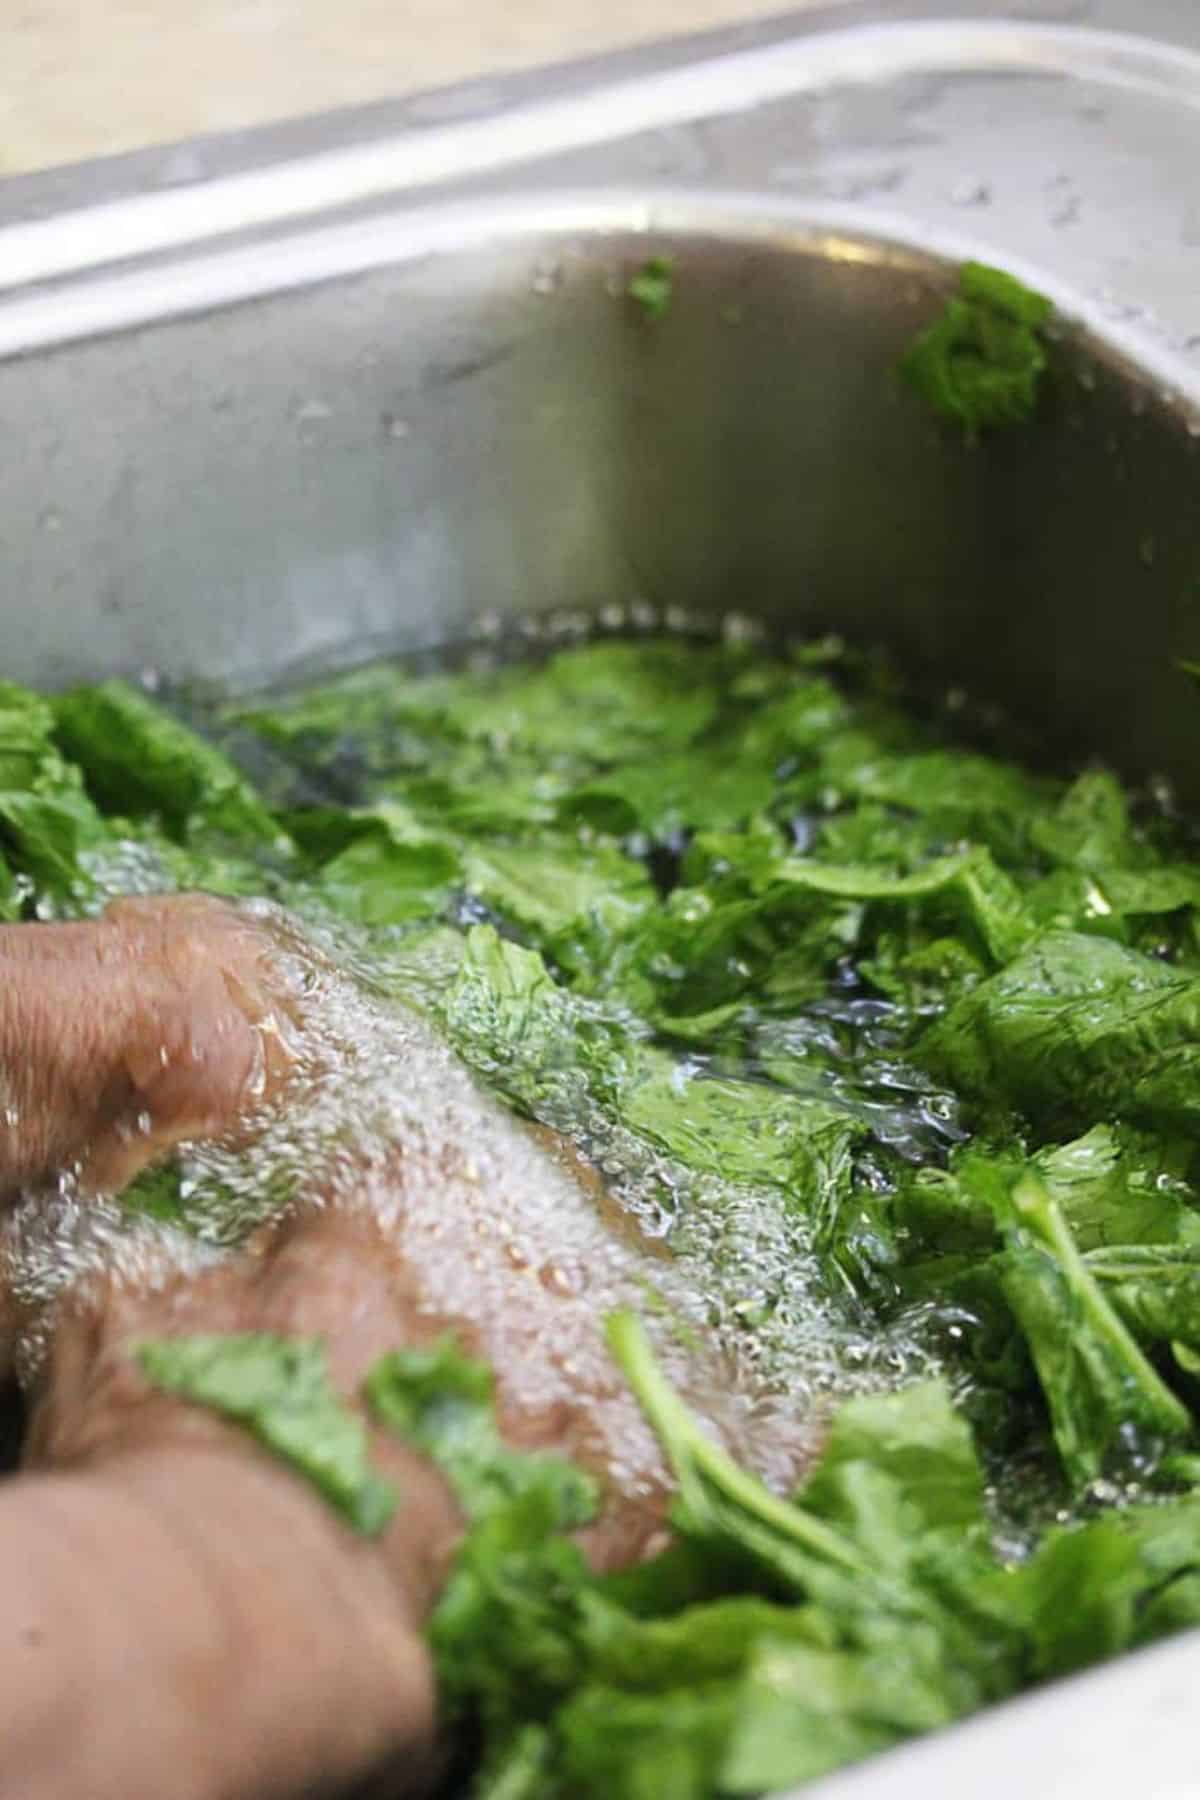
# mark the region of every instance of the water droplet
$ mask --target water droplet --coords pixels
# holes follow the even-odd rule
[[[56,507],[51,506],[44,509],[39,516],[38,522],[40,529],[48,533],[57,533],[61,531],[63,522],[61,514]]]
[[[846,178],[843,182],[832,184],[833,197],[854,201],[877,195],[894,193],[905,184],[908,172],[903,166],[895,165]]]
[[[991,203],[992,189],[988,182],[978,178],[966,177],[958,180],[950,190],[950,199],[952,204],[962,207],[984,207]]]
[[[1143,309],[1137,304],[1119,297],[1110,289],[1101,289],[1097,297],[1097,304],[1103,316],[1113,322],[1129,321],[1140,317]]]

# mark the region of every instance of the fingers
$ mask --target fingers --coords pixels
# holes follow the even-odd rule
[[[399,1769],[397,1794],[421,1791],[432,1762],[435,1706],[432,1669],[412,1611],[376,1545],[353,1538],[286,1469],[229,1445],[183,1449],[143,1447],[99,1467],[12,1481],[0,1493],[0,1573],[9,1646],[0,1705],[0,1791],[29,1800],[60,1800],[65,1794],[107,1800],[170,1794],[174,1800],[225,1800],[339,1793],[384,1762]],[[131,1719],[129,1693],[140,1700]]]
[[[375,1362],[390,1350],[432,1338],[437,1333],[422,1324],[419,1298],[410,1275],[389,1251],[378,1224],[365,1209],[317,1205],[272,1227],[254,1246],[253,1305],[264,1329],[287,1335],[320,1336],[326,1343],[333,1382],[344,1394],[354,1394]]]
[[[333,1384],[348,1404],[359,1406],[361,1380],[381,1354],[410,1342],[408,1314],[366,1220],[320,1212],[275,1233],[276,1241],[153,1284],[100,1278],[70,1292],[57,1312],[46,1362],[34,1391],[23,1458],[27,1470],[109,1469],[133,1456],[211,1450],[258,1460],[265,1455],[246,1434],[206,1407],[189,1405],[151,1386],[133,1353],[140,1342],[160,1337],[257,1332],[324,1340]],[[461,1518],[445,1480],[428,1460],[381,1432],[373,1434],[372,1460],[403,1496],[403,1505],[378,1546],[411,1618],[423,1617],[436,1598],[461,1532]],[[303,1484],[303,1477],[285,1470],[288,1479]]]
[[[88,1191],[116,1191],[149,1162],[188,1137],[221,1137],[280,1096],[303,1053],[302,996],[294,947],[281,944],[268,919],[199,895],[119,901],[97,921],[0,927],[0,1195],[69,1170]]]
[[[412,1341],[415,1307],[385,1255],[373,1222],[354,1213],[318,1210],[261,1234],[253,1246],[238,1255],[196,1251],[190,1265],[171,1261],[173,1252],[153,1230],[126,1238],[124,1256],[101,1252],[98,1267],[65,1292],[53,1313],[44,1366],[38,1378],[27,1455],[37,1463],[60,1464],[86,1457],[112,1439],[122,1419],[142,1411],[148,1389],[130,1353],[136,1343],[151,1338],[253,1331],[293,1338],[320,1338],[326,1346],[332,1383],[348,1401],[356,1398],[364,1376],[383,1353]]]

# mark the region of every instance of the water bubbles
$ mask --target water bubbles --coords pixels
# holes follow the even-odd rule
[[[67,1174],[51,1189],[26,1196],[0,1227],[0,1268],[14,1303],[30,1319],[18,1338],[14,1359],[18,1377],[26,1387],[33,1381],[45,1357],[53,1328],[55,1305],[67,1291],[85,1298],[92,1283],[118,1283],[152,1293],[182,1275],[191,1275],[213,1265],[217,1254],[178,1230],[145,1220],[134,1221],[117,1203],[79,1195],[73,1176]]]

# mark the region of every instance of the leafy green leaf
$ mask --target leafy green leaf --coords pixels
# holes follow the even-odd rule
[[[1037,1177],[1025,1174],[1012,1190],[1000,1280],[1030,1347],[1051,1416],[1055,1440],[1069,1476],[1079,1485],[1097,1478],[1113,1460],[1155,1459],[1166,1445],[1191,1435],[1192,1421],[1187,1408],[1158,1375],[1112,1307],[1077,1248],[1059,1209]]]
[[[552,942],[561,934],[597,926],[602,941],[633,927],[653,903],[654,891],[643,866],[617,850],[605,846],[558,843],[505,845],[491,844],[466,853],[465,886],[495,910],[543,942]]]
[[[1000,270],[969,261],[959,269],[959,292],[949,299],[940,318],[919,335],[901,362],[902,373],[922,397],[940,414],[961,424],[969,439],[986,429],[1026,422],[1034,413],[1047,358],[1042,335],[1052,313],[1050,302]]]
[[[56,911],[76,911],[88,906],[96,890],[88,858],[108,843],[110,832],[85,793],[78,770],[64,760],[53,740],[54,717],[46,700],[10,683],[0,683],[0,840],[8,860],[0,862],[0,917],[19,917],[20,897],[14,873],[28,878]]]
[[[586,825],[600,832],[624,837],[640,830],[659,838],[684,829],[719,829],[733,826],[761,811],[771,800],[776,789],[772,771],[766,766],[732,760],[727,751],[691,749],[685,754],[629,764],[596,776],[571,790],[560,803],[559,814],[565,821]]]
[[[375,1536],[387,1526],[398,1500],[394,1489],[371,1469],[366,1429],[360,1417],[338,1397],[329,1380],[324,1347],[320,1339],[292,1339],[265,1332],[219,1334],[146,1341],[136,1348],[139,1364],[152,1383],[184,1399],[205,1406],[244,1426],[260,1443],[301,1472],[358,1532]]]
[[[467,1519],[481,1520],[534,1489],[549,1495],[558,1529],[566,1530],[589,1521],[597,1508],[595,1486],[579,1469],[557,1458],[512,1452],[502,1442],[494,1420],[492,1371],[485,1363],[466,1357],[449,1337],[428,1350],[391,1351],[375,1364],[364,1383],[364,1397],[381,1423],[434,1458],[451,1481]]]
[[[576,766],[585,760],[601,764],[628,761],[642,748],[680,746],[692,741],[719,713],[724,657],[720,651],[696,650],[683,658],[663,645],[613,642],[562,652],[539,668],[514,668],[470,679],[453,691],[441,715],[452,732],[502,748],[523,748],[551,757],[566,757]]]
[[[622,1086],[631,1049],[629,1036],[588,1004],[557,986],[540,954],[502,938],[492,926],[474,926],[467,933],[464,954],[439,1008],[441,1017],[452,1043],[469,1063],[520,1109],[537,1118],[564,1093],[576,1095],[576,1113],[584,1099],[612,1102]]]
[[[665,317],[672,303],[674,288],[674,258],[664,255],[656,255],[647,259],[629,280],[627,291],[632,299],[639,305],[647,318],[655,321]]]
[[[1200,1506],[1193,1495],[1167,1503],[1132,1506],[1086,1523],[1049,1531],[1029,1561],[1006,1577],[1010,1599],[1031,1639],[1035,1675],[1042,1678],[1067,1674],[1184,1626],[1195,1624],[1200,1616]]]
[[[80,688],[58,697],[54,703],[56,734],[65,751],[81,766],[90,791],[101,806],[127,815],[156,814],[178,838],[200,830],[277,845],[281,834],[269,811],[225,755],[122,681],[111,681],[94,687]]]
[[[1200,1121],[1200,1046],[1200,979],[1109,941],[1083,934],[1052,931],[1043,935],[999,973],[964,996],[921,1040],[920,1053],[927,1066],[981,1100],[1000,1095],[1045,1129],[1089,1123],[1097,1117],[1123,1116],[1152,1126],[1188,1129]]]
[[[660,1052],[644,1052],[628,1085],[622,1113],[626,1122],[688,1168],[721,1175],[729,1181],[778,1187],[815,1212],[833,1207],[849,1178],[851,1149],[864,1134],[863,1124],[846,1108],[777,1091],[763,1084],[702,1076],[687,1077],[670,1057]]]
[[[448,902],[453,889],[463,878],[463,858],[446,833],[424,827],[409,810],[393,803],[381,802],[372,807],[350,810],[318,809],[290,814],[289,823],[298,842],[319,864],[312,881],[312,892],[340,915],[369,926],[389,925],[437,914]]]

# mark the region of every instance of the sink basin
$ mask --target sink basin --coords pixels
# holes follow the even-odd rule
[[[599,610],[609,623],[719,619],[887,645],[920,682],[963,689],[1029,723],[1049,756],[1100,755],[1134,777],[1164,776],[1187,803],[1200,802],[1199,700],[1179,661],[1200,657],[1200,382],[1186,322],[1186,204],[1200,129],[1200,57],[1166,4],[1162,42],[963,7],[970,19],[847,4],[793,22],[490,90],[486,105],[402,117],[388,109],[195,152],[211,179],[164,191],[152,156],[0,188],[0,407],[11,452],[0,462],[1,640],[7,677],[49,685],[117,672],[247,686],[380,654],[490,637],[515,622],[536,642]],[[957,1792],[1076,1800],[1189,1792],[1200,1644],[1185,1638],[806,1791],[872,1800]],[[1045,402],[1037,422],[969,445],[896,379],[897,357],[950,291],[958,259],[998,260],[1055,299],[1060,325]],[[650,254],[673,258],[674,302],[653,321],[627,296],[629,277]],[[1108,110],[1091,159],[1057,169],[1100,105]],[[982,106],[993,135],[1022,130],[983,168]],[[1036,181],[1051,197],[1036,221],[1021,196]]]

